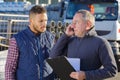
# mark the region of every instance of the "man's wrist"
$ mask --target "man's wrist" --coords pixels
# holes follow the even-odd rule
[[[81,75],[82,73],[83,80],[87,79],[86,78],[85,72],[84,71],[80,71]]]

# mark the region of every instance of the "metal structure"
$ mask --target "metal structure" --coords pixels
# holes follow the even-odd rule
[[[42,4],[55,4],[62,1],[63,0],[4,0],[1,2],[5,1],[3,2],[11,2],[9,1],[16,2],[20,1],[24,2],[28,1],[32,3],[33,4],[37,4],[35,5]]]
[[[1,50],[5,50],[2,48],[5,47],[5,49],[9,47],[9,39],[15,34],[26,28],[29,24],[28,17],[28,15],[17,15],[5,14],[7,15],[0,14],[0,18],[3,20],[0,20],[0,46],[2,47]],[[64,24],[63,25],[61,21],[55,21],[51,20],[53,21],[49,21],[47,26],[47,30],[51,32],[55,35],[56,40],[62,35],[65,30],[66,26],[67,28],[68,23]]]

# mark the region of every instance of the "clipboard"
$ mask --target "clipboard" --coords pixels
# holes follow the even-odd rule
[[[45,60],[48,62],[48,63],[52,68],[54,72],[55,74],[56,72],[56,74],[60,79],[61,80],[76,80],[70,77],[70,75],[71,72],[75,71],[75,70],[72,66],[68,61],[65,56],[61,56],[59,57]]]

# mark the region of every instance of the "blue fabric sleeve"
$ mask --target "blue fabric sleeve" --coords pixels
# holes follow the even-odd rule
[[[69,37],[65,34],[64,33],[56,43],[52,49],[50,53],[50,57],[52,58],[66,54],[63,52],[65,52],[65,48],[67,45],[68,41],[70,37]]]
[[[114,57],[114,55],[110,46],[108,42],[104,40],[100,47],[98,51],[101,62],[103,65],[103,67],[99,69],[95,70],[87,71],[85,72],[86,76],[86,80],[103,80],[103,79],[115,76],[117,72],[117,67]]]

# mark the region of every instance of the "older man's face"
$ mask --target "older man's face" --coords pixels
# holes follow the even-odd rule
[[[74,31],[75,35],[79,37],[83,37],[86,31],[86,22],[83,18],[81,13],[76,13],[73,18],[72,26],[73,26]]]

